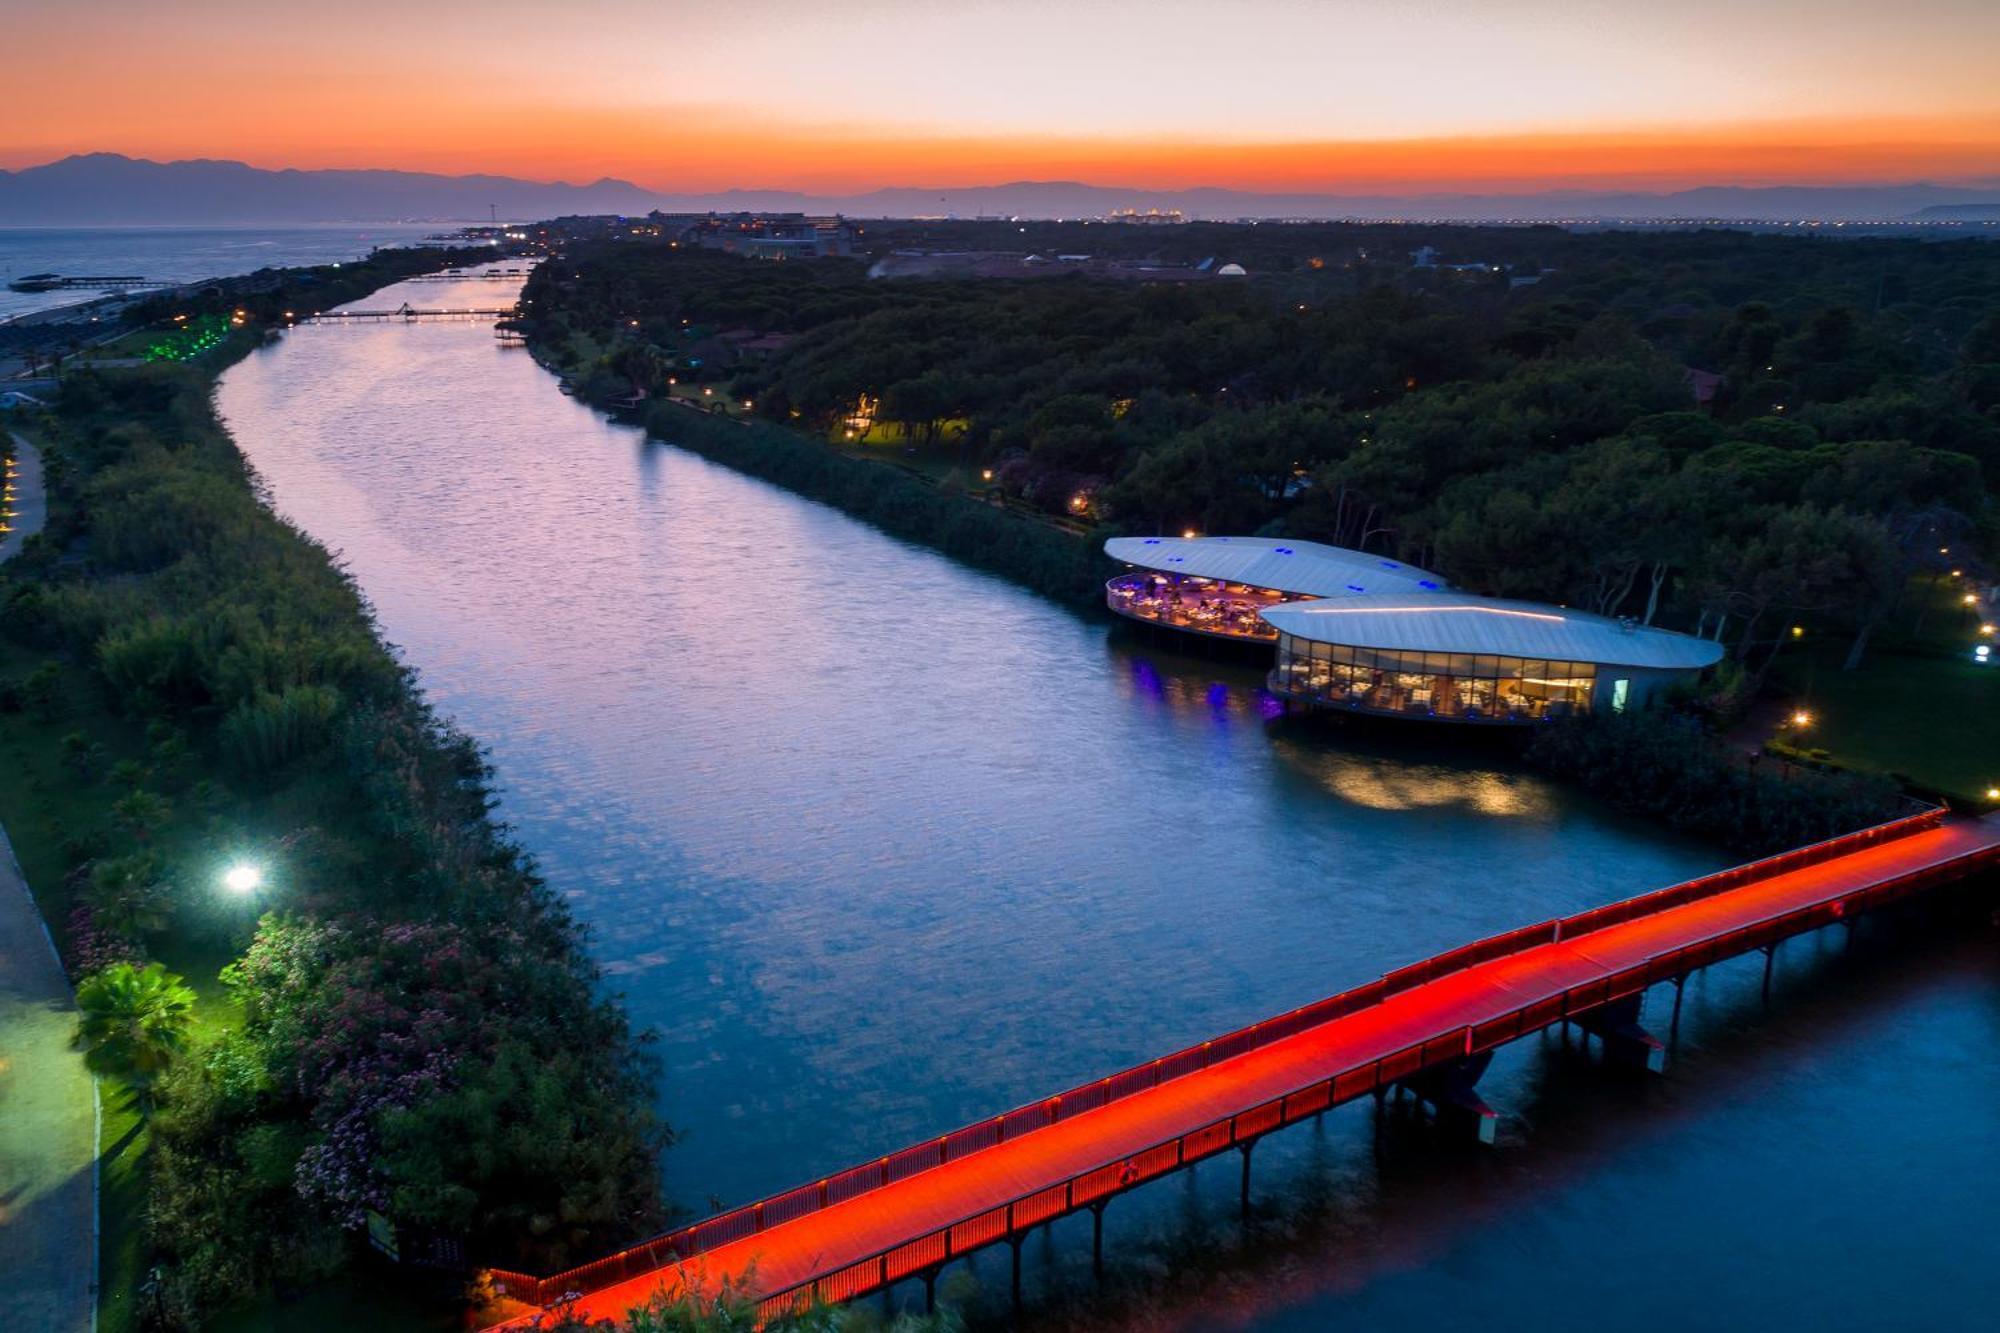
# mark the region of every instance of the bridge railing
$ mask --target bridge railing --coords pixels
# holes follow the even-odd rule
[[[1704,966],[1843,919],[1859,903],[1878,908],[1936,880],[1937,868],[1924,868],[1872,883],[1854,893],[1783,913],[1690,946],[1667,951],[1592,982],[1550,994],[1476,1026],[1462,1027],[1351,1067],[1259,1105],[1133,1153],[1118,1162],[1085,1170],[1062,1182],[960,1220],[763,1299],[758,1310],[764,1320],[815,1301],[842,1301],[914,1275],[1020,1230],[1073,1211],[1313,1115],[1567,1019],[1574,1018]]]
[[[1698,878],[1567,917],[1558,922],[1557,939],[1569,939],[1717,894],[1756,880],[1771,878],[1939,826],[1947,813],[1943,807],[1928,806],[1915,813]]]
[[[1934,808],[1603,907],[1505,932],[1389,973],[1379,979],[1077,1087],[799,1187],[642,1241],[598,1260],[544,1277],[492,1269],[495,1287],[510,1297],[540,1306],[566,1294],[592,1291],[693,1259],[706,1252],[1146,1090],[1382,1002],[1386,998],[1480,963],[1598,930],[1937,826],[1945,812]],[[1594,1008],[1613,996],[1593,998],[1579,1008]],[[1567,1017],[1567,1008],[1537,1026]],[[1390,1082],[1407,1076],[1407,1071],[1388,1076]],[[1484,1046],[1461,1046],[1458,1055]]]

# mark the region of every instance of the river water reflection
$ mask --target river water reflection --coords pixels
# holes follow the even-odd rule
[[[1712,869],[1720,855],[1622,819],[1514,767],[1500,753],[1331,736],[1271,722],[1257,671],[1177,657],[801,499],[615,425],[559,394],[551,377],[477,325],[300,329],[227,373],[220,406],[281,511],[340,553],[438,706],[493,748],[507,816],[594,933],[594,949],[638,1025],[659,1031],[663,1109],[686,1138],[666,1163],[669,1192],[686,1206],[741,1202],[1338,989],[1476,936]],[[1305,1317],[1324,1296],[1304,1295],[1268,1317]],[[448,303],[454,289],[431,285],[417,303]]]

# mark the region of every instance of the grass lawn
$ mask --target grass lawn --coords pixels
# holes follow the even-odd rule
[[[1973,659],[1972,646],[1981,641],[1979,616],[1963,604],[1959,586],[1926,578],[1913,584],[1906,614],[1869,649],[1859,670],[1841,670],[1848,646],[1845,639],[1808,640],[1778,661],[1778,687],[1814,715],[1810,733],[1798,743],[1825,749],[1833,760],[1847,767],[1902,775],[1921,787],[1980,801],[1989,788],[2000,788],[2000,664],[1982,665]],[[1920,629],[1915,622],[1918,603],[1925,603]]]
[[[1825,748],[1834,760],[1850,767],[1905,775],[1918,785],[1975,799],[2000,783],[2000,666],[1980,666],[1967,654],[1954,658],[1873,652],[1854,673],[1840,670],[1846,646],[1831,644],[1807,649],[1784,668],[1785,685],[1815,716],[1807,744]]]

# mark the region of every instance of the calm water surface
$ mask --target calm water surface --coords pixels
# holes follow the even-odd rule
[[[610,423],[559,394],[551,377],[476,325],[301,329],[227,373],[220,406],[282,511],[342,555],[437,704],[493,748],[509,818],[594,931],[594,949],[637,1023],[660,1033],[663,1108],[686,1138],[666,1162],[670,1193],[693,1209],[746,1200],[1330,992],[1474,936],[1686,877],[1721,863],[1717,853],[1628,822],[1488,755],[1273,725],[1254,672],[1169,655],[816,505]],[[1351,1116],[1258,1150],[1285,1267],[1232,1291],[1060,1315],[1086,1322],[1315,1328],[1362,1313],[1424,1325],[1473,1314],[1486,1326],[1549,1327],[1545,1304],[1608,1300],[1576,1266],[1652,1275],[1657,1261],[1718,1268],[1757,1300],[1812,1283],[1829,1218],[1864,1236],[1894,1204],[1897,1243],[1937,1264],[1963,1249],[1971,1199],[1937,1212],[1937,1193],[1994,1174],[1996,988],[1990,951],[1891,985],[1841,1033],[1705,1086],[1697,1074],[1635,1107],[1586,1071],[1576,1095],[1549,1096],[1579,1073],[1555,1048],[1523,1044],[1489,1080],[1516,1145],[1490,1162],[1394,1190],[1365,1120]],[[1119,1212],[1133,1274],[1176,1246],[1232,1244],[1233,1165],[1142,1193]],[[1960,1160],[1898,1195],[1904,1170],[1939,1165],[1934,1146],[1900,1109],[1900,1070],[1869,1092],[1876,1031],[1912,1029],[1960,1072],[1936,1095],[1961,1114]],[[1778,1040],[1748,1027],[1729,973],[1689,1011],[1720,1062]],[[1034,1280],[1068,1291],[1079,1260],[1074,1228],[1057,1230]],[[1843,1118],[1892,1159],[1872,1182],[1830,1133]],[[1600,1112],[1553,1136],[1533,1128],[1542,1102]],[[1721,1295],[1707,1326],[1762,1324]],[[1992,1262],[1953,1291],[1995,1293]],[[1726,1207],[1689,1182],[1738,1184]],[[1438,1204],[1461,1186],[1483,1191],[1476,1207]],[[1742,1239],[1784,1257],[1775,1272]]]
[[[0,320],[34,311],[75,304],[98,296],[98,291],[13,292],[5,284],[28,274],[50,272],[79,276],[133,276],[176,283],[248,273],[264,267],[322,264],[365,257],[374,247],[410,244],[429,234],[453,229],[448,223],[329,224],[318,225],[206,227],[146,226],[62,228],[42,227],[0,227]]]

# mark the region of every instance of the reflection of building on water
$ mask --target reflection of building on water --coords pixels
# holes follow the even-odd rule
[[[1425,570],[1365,553],[1282,538],[1119,538],[1106,542],[1106,553],[1136,568],[1106,583],[1106,606],[1121,616],[1210,637],[1277,643],[1277,660],[1268,687],[1287,701],[1353,712],[1480,723],[1531,723],[1604,708],[1617,712],[1639,707],[1676,680],[1715,664],[1723,650],[1714,642],[1558,607],[1464,595]]]
[[[1486,768],[1462,769],[1443,764],[1414,762],[1404,752],[1392,757],[1280,742],[1274,752],[1287,765],[1338,799],[1363,808],[1391,811],[1455,808],[1468,809],[1486,816],[1516,818],[1547,818],[1555,810],[1548,786],[1531,776]]]

